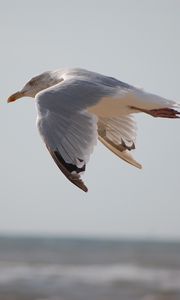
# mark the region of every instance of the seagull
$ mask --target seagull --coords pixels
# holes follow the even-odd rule
[[[154,117],[169,118],[179,118],[180,112],[179,113],[180,106],[177,102],[168,100],[159,96],[148,93],[140,89],[111,77],[105,76],[98,73],[76,68],[77,69],[65,69],[45,72],[32,78],[21,90],[11,95],[7,101],[12,102],[23,97],[31,97],[35,99],[35,104],[37,111],[37,127],[42,138],[47,148],[53,159],[59,168],[72,183],[87,193],[88,189],[81,178],[81,174],[85,172],[86,166],[95,145],[98,139],[111,151],[120,158],[138,168],[142,168],[141,164],[136,161],[130,153],[135,147],[137,129],[133,114],[136,113],[144,113]]]

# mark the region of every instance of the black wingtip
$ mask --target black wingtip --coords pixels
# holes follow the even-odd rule
[[[49,147],[46,145],[48,150],[50,153],[53,159],[59,168],[67,178],[69,180],[75,185],[85,192],[88,192],[88,189],[80,177],[79,173],[73,173],[72,175],[72,171],[74,171],[77,169],[78,169],[77,171],[84,171],[85,169],[85,164],[81,169],[71,164],[66,163],[62,157],[58,150],[53,150]]]
[[[71,174],[68,176],[65,175],[71,182],[85,192],[88,192],[88,189],[80,177],[80,175],[78,174]]]

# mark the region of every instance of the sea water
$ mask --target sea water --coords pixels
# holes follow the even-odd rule
[[[180,243],[176,242],[141,241],[121,240],[111,240],[80,238],[11,237],[0,237],[0,300],[180,300]]]

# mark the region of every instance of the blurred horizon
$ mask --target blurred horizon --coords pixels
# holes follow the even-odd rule
[[[147,236],[149,237],[137,235],[136,236],[132,235],[120,235],[108,235],[88,234],[88,235],[77,233],[79,234],[63,233],[57,233],[35,232],[11,232],[5,231],[7,232],[0,232],[0,238],[16,239],[51,239],[74,240],[85,241],[87,240],[92,241],[90,240],[99,241],[114,241],[116,242],[121,241],[140,242],[167,243],[180,243],[180,239],[179,238],[169,237],[163,237]]]

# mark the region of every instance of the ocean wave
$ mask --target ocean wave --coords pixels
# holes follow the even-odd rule
[[[180,269],[165,269],[141,267],[134,265],[84,265],[68,265],[36,264],[16,263],[0,262],[0,286],[2,286],[18,282],[21,283],[31,283],[31,285],[40,283],[45,285],[49,282],[53,282],[59,285],[71,283],[80,283],[96,285],[103,284],[108,285],[129,283],[130,284],[141,284],[151,286],[163,290],[172,290],[180,291]]]

